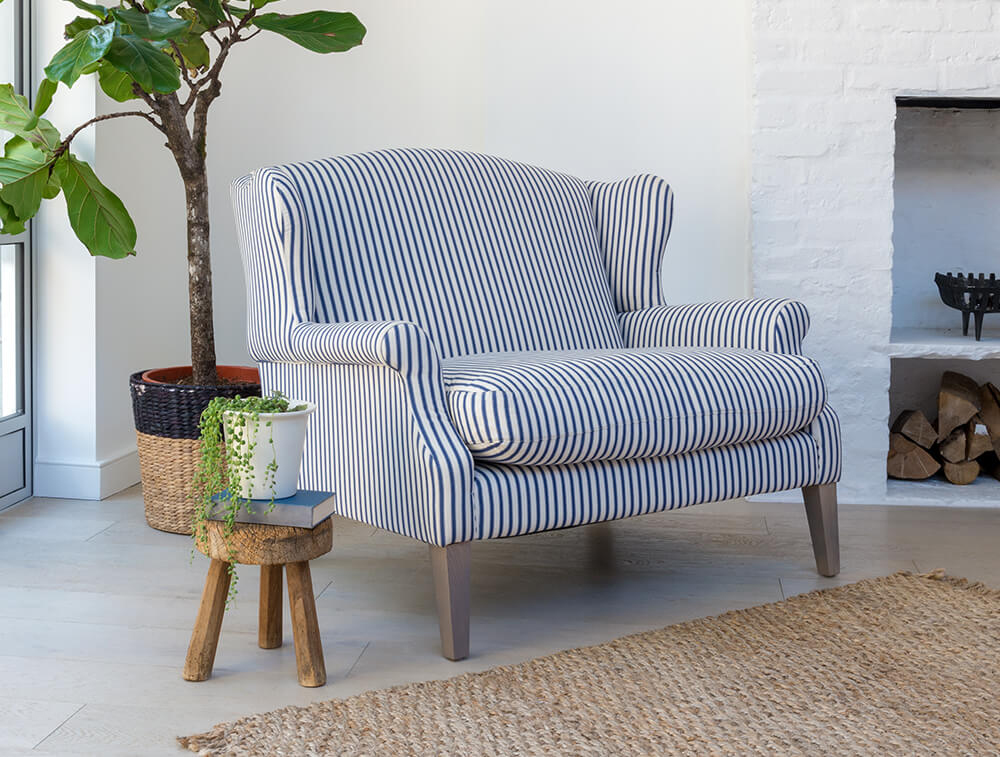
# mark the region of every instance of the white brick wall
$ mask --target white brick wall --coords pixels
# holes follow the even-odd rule
[[[751,228],[754,292],[760,296],[795,296],[807,304],[814,319],[806,350],[822,362],[831,391],[831,401],[843,420],[846,457],[841,489],[843,501],[878,502],[886,498],[885,463],[890,365],[886,352],[891,327],[894,122],[896,95],[1000,97],[1000,1],[984,0],[752,0],[753,74],[751,157]]]

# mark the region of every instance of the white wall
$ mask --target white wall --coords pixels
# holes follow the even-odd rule
[[[268,33],[237,49],[226,66],[223,95],[213,109],[209,145],[217,347],[221,362],[248,363],[244,333],[245,296],[228,193],[229,181],[261,165],[388,147],[437,146],[483,151],[566,171],[587,178],[611,179],[646,171],[667,177],[678,194],[665,283],[670,300],[676,302],[744,296],[748,291],[748,10],[746,1],[629,0],[610,6],[592,0],[494,3],[483,0],[365,0],[350,5],[370,30],[365,45],[344,55],[317,56]],[[186,277],[182,188],[160,134],[136,119],[105,122],[96,131],[98,174],[124,198],[139,228],[138,257],[125,261],[79,262],[95,268],[89,288],[95,324],[93,411],[82,427],[99,418],[92,455],[96,460],[119,461],[135,446],[127,390],[127,374],[140,368],[187,362]],[[283,0],[282,13],[322,6],[315,0]],[[99,113],[119,107],[99,95]]]
[[[83,246],[76,240],[67,219],[62,197],[48,204],[33,224],[35,293],[34,302],[34,352],[35,494],[71,497],[75,488],[87,496],[100,494],[93,485],[97,477],[96,453],[95,356],[97,339],[94,312],[95,265]],[[66,3],[36,2],[33,19],[34,51],[38,61],[46,61],[62,46],[62,26],[75,15],[74,8]],[[62,87],[47,116],[64,132],[94,114],[94,89],[92,81],[83,80],[71,92]],[[74,151],[86,160],[93,158],[94,134],[85,132],[74,144]]]
[[[610,4],[572,0],[519,1],[488,4],[484,92],[486,109],[484,150],[592,179],[611,180],[639,173],[654,173],[669,181],[677,196],[664,280],[667,300],[678,303],[746,296],[749,292],[748,216],[749,148],[749,7],[744,0],[685,2],[681,0],[632,0]]]

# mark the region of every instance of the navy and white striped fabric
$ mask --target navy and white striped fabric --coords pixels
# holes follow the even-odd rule
[[[498,538],[606,521],[693,505],[837,481],[841,472],[839,420],[832,410],[826,407],[810,428],[778,438],[716,448],[667,457],[540,467],[520,467],[477,463],[474,481],[476,539]],[[832,445],[822,448],[816,440],[824,439]]]
[[[395,332],[401,339],[392,343],[392,359],[415,347],[419,357],[409,356],[404,362],[413,368],[403,373],[387,365],[320,363],[262,363],[261,384],[267,390],[279,388],[290,397],[310,399],[318,405],[308,425],[299,486],[335,492],[339,514],[439,546],[471,539],[475,528],[472,498],[473,458],[449,421],[440,376],[429,377],[424,371],[429,366],[419,354],[420,344],[407,341],[407,331]]]
[[[442,362],[447,404],[456,429],[477,460],[512,465],[558,465],[590,461],[658,457],[782,436],[807,427],[826,403],[826,392],[819,366],[806,357],[727,349],[651,348],[636,350],[500,353],[452,358]]]
[[[673,204],[668,186],[651,176],[590,186],[571,177],[494,158],[440,150],[394,150],[261,170],[234,183],[233,196],[248,291],[248,334],[251,353],[260,364],[263,388],[318,403],[309,426],[300,486],[336,491],[339,513],[437,546],[602,520],[723,498],[836,481],[840,474],[840,431],[810,362],[797,357],[809,321],[803,306],[784,300],[669,307],[662,303],[658,277]],[[546,405],[541,393],[530,398],[550,429],[568,432],[577,420],[645,418],[663,408],[681,408],[683,399],[710,416],[678,436],[661,430],[647,439],[622,433],[618,444],[593,424],[592,448],[618,459],[596,461],[584,442],[516,452],[533,465],[477,462],[456,427],[464,423],[445,387],[472,389],[488,372],[469,378],[471,364],[485,365],[500,360],[489,376],[492,388],[512,387],[512,374],[531,382],[561,376],[571,364],[578,387]],[[570,356],[529,366],[531,351],[616,353],[616,360]],[[749,403],[747,418],[733,424],[709,414],[734,398]],[[662,347],[713,348],[686,352],[705,356],[682,371],[682,354]],[[780,435],[750,442],[751,417]],[[484,397],[467,397],[458,405],[486,407]],[[487,410],[462,433],[481,430]],[[756,416],[769,392],[768,421]],[[604,406],[586,405],[587,391]],[[489,418],[502,433],[505,418]]]
[[[666,245],[670,235],[673,213],[673,192],[665,181],[655,176],[642,175],[615,182],[588,182],[596,228],[616,310],[626,312],[663,304],[661,271]]]
[[[618,318],[626,346],[635,348],[656,347],[728,347],[791,354],[802,354],[802,344],[809,327],[808,311],[801,303],[786,299],[755,299],[674,306],[651,307],[633,312],[620,313]]]
[[[256,297],[249,303],[250,350],[259,359],[272,358],[276,327],[287,331],[294,321],[327,323],[349,321],[399,320],[415,323],[427,333],[443,357],[481,352],[621,347],[622,343],[590,208],[590,195],[583,181],[558,173],[472,153],[435,150],[390,150],[259,170],[248,187],[237,185],[237,203],[248,205],[242,213],[258,215],[254,236],[272,235],[255,241],[272,249],[271,260],[251,259],[247,274]]]

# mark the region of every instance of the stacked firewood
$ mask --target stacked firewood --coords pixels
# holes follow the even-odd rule
[[[972,483],[981,473],[1000,479],[1000,389],[992,383],[980,384],[961,373],[947,371],[943,375],[937,400],[938,415],[934,424],[919,410],[903,411],[891,426],[887,471],[891,478],[915,480],[926,479],[940,472],[951,483],[960,485]]]

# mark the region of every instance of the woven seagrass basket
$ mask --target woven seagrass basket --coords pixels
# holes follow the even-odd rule
[[[146,520],[150,526],[159,530],[183,534],[191,534],[195,502],[191,496],[191,483],[200,459],[199,422],[202,411],[215,396],[260,396],[259,377],[252,381],[248,377],[256,377],[256,370],[229,366],[218,366],[219,376],[232,382],[215,386],[205,386],[164,383],[143,377],[151,371],[141,371],[130,376],[130,387],[136,431]],[[178,368],[157,372],[177,376],[190,372],[190,368]]]

